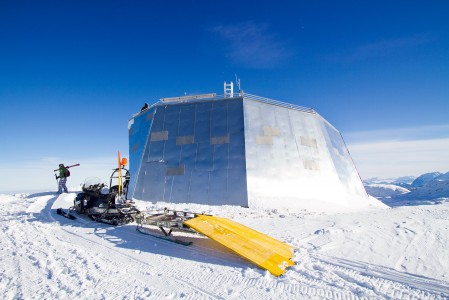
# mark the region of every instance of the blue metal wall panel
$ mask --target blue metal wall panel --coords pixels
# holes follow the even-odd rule
[[[155,108],[153,107],[149,109],[140,113],[129,121],[129,170],[131,174],[137,174],[141,163],[144,149],[152,123],[155,110]],[[133,195],[135,184],[135,177],[131,176],[128,193],[130,197]]]
[[[173,202],[174,203],[185,203],[189,202],[215,205],[230,204],[247,206],[246,177],[243,108],[242,99],[224,99],[215,101],[186,103],[181,103],[157,106],[152,128],[143,155],[141,171],[136,176],[136,186],[134,198],[141,200]],[[236,178],[229,179],[229,175]]]

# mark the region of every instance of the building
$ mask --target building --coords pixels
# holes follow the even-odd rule
[[[213,205],[235,205],[247,207],[268,209],[285,208],[298,210],[305,209],[316,211],[345,211],[362,210],[373,205],[383,206],[377,200],[368,196],[341,135],[335,128],[314,110],[241,92],[235,93],[225,85],[225,95],[210,94],[163,99],[132,117],[129,122],[129,144],[131,180],[129,194],[134,199],[156,202],[181,203],[193,203]]]

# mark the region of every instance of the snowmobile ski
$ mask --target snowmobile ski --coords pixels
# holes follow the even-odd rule
[[[71,212],[67,212],[62,209],[63,208],[58,208],[56,212],[57,212],[57,214],[61,215],[71,220],[75,220],[77,218],[73,215],[69,213]]]

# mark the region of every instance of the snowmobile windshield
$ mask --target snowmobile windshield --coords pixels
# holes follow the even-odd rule
[[[95,191],[96,193],[103,194],[108,194],[109,192],[109,190],[106,184],[106,183],[101,182],[100,178],[96,177],[90,177],[85,179],[82,189],[86,192],[87,191],[91,191],[91,192]]]
[[[97,185],[101,184],[101,182],[100,178],[96,177],[89,177],[87,178],[86,178],[84,182],[83,187],[87,187],[95,185]]]

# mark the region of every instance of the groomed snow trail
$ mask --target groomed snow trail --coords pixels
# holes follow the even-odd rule
[[[5,299],[205,299],[413,299],[449,299],[449,284],[443,281],[405,273],[390,268],[323,255],[312,249],[302,248],[297,249],[295,257],[297,265],[288,270],[284,276],[277,278],[251,264],[208,239],[198,235],[188,236],[195,243],[189,248],[137,233],[134,225],[115,227],[99,223],[80,217],[72,221],[56,214],[56,207],[68,208],[76,194],[64,194],[58,197],[50,193],[26,196],[1,196],[0,207],[1,216],[0,249],[0,298]],[[297,240],[300,236],[289,236],[288,240]],[[257,222],[265,222],[258,217]]]

